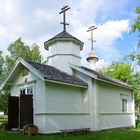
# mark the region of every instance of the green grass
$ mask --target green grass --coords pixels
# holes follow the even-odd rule
[[[0,132],[0,140],[140,140],[140,130],[130,129],[132,130],[111,130],[99,132],[86,134],[76,135],[77,136],[73,135],[69,135],[65,137],[61,135],[46,135],[30,136],[24,135],[20,133],[8,132]]]

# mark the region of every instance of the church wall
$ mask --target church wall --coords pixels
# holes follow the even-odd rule
[[[89,122],[88,120],[89,116],[85,114],[78,115],[74,114],[46,114],[48,115],[43,114],[42,115],[38,115],[39,118],[40,116],[40,123],[44,122],[43,123],[43,129],[41,126],[40,131],[40,133],[57,133],[61,132],[60,130],[64,129],[68,129],[85,128],[89,128]],[[41,119],[44,118],[43,120]]]
[[[21,71],[19,71],[18,73],[17,71],[17,76],[14,78],[12,84],[10,92],[12,93],[10,93],[12,97],[13,96],[20,96],[20,89],[18,85],[20,84],[16,81],[22,81],[18,79],[21,79]],[[21,82],[20,83],[21,85]],[[22,83],[23,85],[23,82]]]
[[[61,70],[62,71],[66,72],[70,74],[72,74],[72,70],[69,65],[70,64],[79,65],[79,64],[81,60],[81,58],[73,55],[57,55],[55,56],[54,56],[48,59],[47,65],[50,65],[55,67]]]
[[[29,74],[25,76],[22,76],[22,71],[24,67],[23,66],[20,68],[21,69],[17,71],[16,74],[15,78],[12,80],[11,92],[11,96],[20,96],[20,89],[21,89],[28,86],[33,86],[34,88],[34,83],[38,80],[36,79],[40,79],[30,71],[29,70]]]
[[[134,105],[133,94],[130,92],[132,91],[125,88],[122,88],[111,84],[99,81],[98,82],[98,98],[99,102],[98,106],[100,118],[99,116],[99,128],[102,129],[114,128],[121,127],[126,127],[133,126],[135,125],[134,114]],[[122,112],[122,100],[123,98],[127,99],[127,112]]]
[[[54,113],[86,113],[88,112],[86,104],[85,105],[84,107],[85,100],[85,96],[83,92],[83,89],[78,87],[69,86],[58,84],[52,83],[48,83],[47,81],[46,87],[46,91],[47,97],[46,95],[47,108],[47,112]]]
[[[36,118],[39,118],[40,121],[43,121],[41,118],[45,118],[44,119],[43,127],[45,128],[40,128],[42,134],[43,133],[51,133],[60,132],[60,129],[76,128],[80,128],[89,127],[89,113],[86,96],[85,95],[83,91],[84,89],[76,87],[63,85],[59,84],[51,83],[47,82],[46,85],[46,91],[44,99],[45,99],[46,103],[46,108],[45,112],[40,113],[42,112],[36,114]]]
[[[31,72],[29,70],[29,74],[25,76],[22,76],[22,68],[20,68],[20,70],[16,72],[16,77],[17,78],[13,79],[12,85],[13,83],[13,86],[11,86],[11,96],[20,96],[20,90],[26,87],[32,86],[33,88],[33,105],[34,115],[33,120],[34,118],[34,124],[35,124],[40,128],[38,129],[42,129],[44,123],[42,123],[43,119],[43,117],[41,117],[41,118],[36,115],[37,114],[41,112],[41,113],[43,112],[44,113],[46,109],[45,106],[46,108],[45,102],[46,104],[45,99],[45,81],[44,81],[40,79],[35,75]],[[27,82],[25,82],[25,79],[27,79]]]
[[[70,63],[76,65],[80,65],[81,61],[80,52],[80,46],[79,46],[71,41],[60,41],[56,43],[49,47],[49,53],[48,51],[49,57],[48,55],[46,64],[49,65],[53,66],[57,68],[70,74],[72,74],[72,71],[70,67],[69,66]]]
[[[44,130],[44,123],[42,123],[42,121],[46,121],[43,116],[38,116],[38,114],[40,114],[41,112],[41,114],[45,112],[46,108],[46,102],[45,98],[46,100],[45,93],[45,81],[40,79],[35,75],[33,73],[29,72],[29,75],[23,77],[20,72],[18,76],[17,75],[17,79],[15,79],[14,85],[11,89],[11,95],[14,96],[20,96],[20,89],[30,86],[33,86],[33,107],[34,115],[33,120],[34,118],[34,124],[38,126],[39,128],[39,133],[43,128]],[[24,79],[27,79],[27,83],[23,82],[26,80]]]
[[[57,54],[72,54],[78,56],[80,56],[80,46],[77,45],[69,41],[64,41],[63,39],[63,42],[61,41],[54,44],[49,47],[49,56]]]
[[[46,121],[44,116],[39,114],[44,114],[46,111],[46,101],[45,86],[45,81],[44,81],[40,79],[41,80],[38,80],[35,84],[35,88],[36,90],[34,96],[34,124],[38,126],[40,134],[45,128],[45,125]]]
[[[98,118],[97,120],[98,115],[97,110],[98,112],[97,106],[98,108],[97,101],[97,95],[96,93],[98,92],[96,92],[98,89],[96,82],[96,80],[92,78],[91,77],[84,74],[78,71],[75,71],[75,75],[84,81],[88,84],[88,88],[84,91],[85,94],[87,99],[87,103],[89,110],[90,114],[89,112],[90,129],[91,131],[95,131],[99,130],[98,127]]]

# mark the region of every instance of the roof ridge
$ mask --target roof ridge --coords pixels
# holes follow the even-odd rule
[[[71,36],[72,38],[73,36],[71,34],[66,31],[63,31],[59,33],[54,36],[55,37],[61,34],[67,34]]]

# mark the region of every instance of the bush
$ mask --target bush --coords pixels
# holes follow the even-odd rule
[[[1,124],[0,125],[0,131],[4,131],[8,130],[8,124],[7,123],[3,123]]]

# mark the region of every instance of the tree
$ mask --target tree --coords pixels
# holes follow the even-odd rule
[[[133,54],[129,54],[125,56],[124,57],[124,61],[126,61],[131,64],[133,64],[131,63],[135,61],[135,58],[137,58],[137,65],[140,65],[140,54],[131,53]]]
[[[132,79],[130,79],[132,87],[133,87],[133,91],[135,98],[135,108],[139,115],[140,117],[140,73],[135,73]]]
[[[9,113],[8,112],[8,100],[9,92],[7,91],[2,91],[0,94],[0,111],[4,111],[5,114]]]
[[[7,55],[5,61],[6,67],[8,72],[9,71],[10,71],[12,67],[15,63],[16,60],[20,57],[21,57],[28,60],[33,60],[33,61],[41,63],[42,59],[42,57],[39,50],[39,46],[38,45],[34,43],[31,47],[31,48],[22,41],[21,38],[18,38],[18,39],[9,45],[8,50],[10,53],[10,55]]]
[[[29,56],[30,50],[29,46],[25,45],[25,43],[20,39],[22,38],[18,38],[17,40],[9,45],[8,50],[10,53],[10,55],[7,55],[5,60],[6,66],[8,71],[11,70],[12,67],[17,59],[20,57],[27,59],[29,59]]]
[[[135,14],[136,12],[137,16],[134,23],[133,24],[131,29],[131,33],[133,33],[137,31],[138,33],[138,40],[139,38],[138,43],[139,47],[140,45],[140,6],[139,6],[135,9]]]
[[[5,61],[2,56],[2,52],[0,50],[0,80],[2,83],[2,80],[9,72],[15,63],[16,60],[20,57],[21,57],[25,59],[30,60],[41,63],[42,59],[42,57],[39,50],[39,46],[38,45],[34,43],[31,47],[31,48],[22,41],[21,38],[18,38],[18,39],[9,45],[8,50],[10,54],[6,56]],[[1,91],[0,94],[0,110],[4,111],[7,115],[7,108],[9,92],[7,91]],[[2,66],[4,65],[5,67]]]
[[[7,99],[7,93],[3,94],[4,93],[0,92],[0,111],[3,111],[7,113],[7,101],[8,97]],[[0,83],[1,83],[4,77],[4,66],[3,68],[4,62],[4,58],[2,56],[2,51],[0,51]],[[6,96],[6,100],[5,98]]]
[[[140,73],[133,73],[131,70],[131,65],[127,64],[123,62],[114,62],[109,66],[107,67],[102,69],[101,72],[102,73],[105,75],[115,78],[127,83],[128,84],[132,86],[133,92],[135,96],[135,101],[136,109],[140,115]]]
[[[42,57],[39,50],[39,46],[35,43],[31,46],[30,57],[29,55],[30,60],[34,60],[33,61],[41,63],[42,61]]]
[[[135,95],[135,97],[136,107],[137,105],[140,111],[140,72],[136,71],[137,72],[133,74],[133,78],[129,80],[131,83],[133,87]],[[136,16],[134,23],[132,25],[130,32],[133,33],[137,32],[138,34],[138,47],[140,47],[140,6],[138,6],[135,10],[136,15],[137,13],[137,18]],[[138,64],[135,64],[140,66],[140,53],[139,55],[136,51],[135,53],[127,55],[124,57],[124,60],[128,61],[131,65],[135,60],[136,58],[136,62],[134,62]]]
[[[124,82],[128,82],[126,83],[131,82],[128,80],[130,80],[132,76],[131,67],[131,66],[125,63],[121,62],[113,62],[111,65],[106,68],[104,68],[101,70],[101,74],[102,73],[106,75],[120,80]]]
[[[136,12],[137,16],[134,22],[131,27],[130,32],[130,33],[134,33],[137,32],[138,34],[138,42],[136,47],[134,53],[126,55],[125,57],[124,55],[124,60],[127,61],[127,62],[132,64],[132,62],[133,64],[135,60],[135,65],[139,65],[140,67],[140,53],[139,55],[138,50],[140,47],[140,6],[135,9],[135,14]]]
[[[0,51],[0,81],[2,81],[3,78],[3,65],[4,65],[4,58],[2,57],[2,51]],[[1,82],[0,82],[1,83]]]

